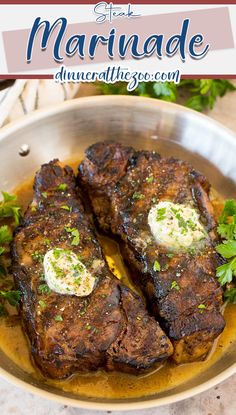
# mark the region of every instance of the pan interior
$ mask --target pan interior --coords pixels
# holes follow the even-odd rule
[[[10,191],[35,173],[41,164],[57,157],[62,161],[66,160],[79,161],[83,158],[84,150],[93,143],[100,140],[115,140],[139,149],[156,150],[164,156],[173,156],[190,162],[194,167],[205,174],[216,191],[225,198],[236,198],[236,170],[235,165],[236,143],[236,137],[230,132],[209,119],[175,105],[136,97],[121,97],[95,97],[76,100],[70,103],[66,103],[50,111],[40,112],[31,117],[27,117],[21,122],[11,127],[3,129],[0,135],[0,189]],[[144,398],[130,398],[124,402],[131,402],[142,402],[155,399],[156,404],[166,397],[172,402],[172,396],[178,394],[183,397],[191,396],[194,388],[222,374],[222,381],[236,364],[236,338],[214,363],[189,380],[169,390]],[[3,377],[5,372],[29,384],[58,396],[74,399],[78,402],[91,401],[91,408],[96,408],[96,402],[104,402],[111,404],[112,400],[97,399],[80,396],[57,388],[34,377],[31,373],[27,373],[14,363],[4,352],[0,350],[0,365],[3,370]],[[27,144],[30,149],[29,154],[23,157],[18,153],[23,144]]]

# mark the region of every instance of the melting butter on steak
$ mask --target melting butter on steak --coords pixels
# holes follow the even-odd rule
[[[56,160],[42,166],[41,170],[36,174],[34,186],[34,199],[24,215],[21,225],[16,230],[12,249],[14,278],[17,288],[22,292],[21,311],[25,328],[30,340],[32,352],[35,361],[45,375],[54,378],[64,378],[78,371],[94,370],[101,368],[137,373],[154,368],[158,363],[169,356],[173,351],[172,345],[153,317],[148,315],[140,298],[121,283],[109,270],[94,232],[93,226],[83,207],[77,192],[73,170],[68,167],[62,168]],[[79,296],[73,295],[73,290],[67,294],[55,292],[46,285],[43,265],[45,254],[52,251],[56,256],[72,252],[76,275],[77,283],[81,283],[83,275],[79,280],[79,269],[76,263],[84,263],[80,267],[96,279],[90,295],[82,296],[79,290]],[[60,260],[53,265],[56,270],[58,279],[63,279],[63,273],[67,268],[60,267]],[[74,275],[70,274],[67,278],[73,288],[72,279]],[[54,277],[52,288],[57,284]],[[60,289],[65,288],[61,281]],[[80,258],[77,262],[74,257]]]
[[[209,197],[210,186],[205,177],[198,173],[187,163],[173,158],[167,159],[161,158],[159,154],[149,151],[137,151],[114,142],[99,142],[87,149],[85,160],[80,164],[78,178],[80,185],[87,189],[94,213],[101,228],[119,237],[122,242],[124,257],[132,271],[133,280],[142,290],[146,298],[149,308],[159,321],[174,345],[174,359],[177,363],[193,361],[204,358],[210,349],[214,340],[223,331],[225,323],[220,311],[222,304],[222,290],[215,276],[216,267],[220,264],[220,258],[214,248],[216,237],[213,210]],[[159,225],[154,223],[152,207],[161,208],[155,220],[163,220],[162,225],[169,226],[173,223],[177,223],[167,236],[164,229],[158,234]],[[177,225],[182,235],[175,241]],[[193,246],[188,246],[191,238],[196,242]],[[196,232],[194,236],[189,233],[191,229]],[[173,208],[173,217],[169,213]],[[172,242],[168,248],[168,239]],[[169,216],[166,216],[168,206]],[[161,244],[160,240],[166,242]],[[194,208],[194,215],[191,217]]]

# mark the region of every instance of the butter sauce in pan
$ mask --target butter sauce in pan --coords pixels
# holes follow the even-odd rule
[[[65,391],[88,397],[113,399],[132,398],[150,395],[170,389],[188,381],[207,369],[212,365],[225,353],[226,353],[232,342],[236,340],[236,307],[233,305],[227,305],[224,312],[224,317],[226,321],[226,326],[224,331],[215,343],[211,352],[205,361],[178,365],[170,361],[165,362],[158,370],[146,375],[135,376],[117,372],[112,372],[108,373],[102,370],[96,372],[83,374],[77,374],[64,381],[46,380],[45,382]],[[32,362],[28,342],[21,327],[19,319],[0,319],[0,347],[6,355],[25,371],[32,374],[36,379],[43,379],[42,375]],[[99,240],[102,246],[111,269],[117,277],[122,279],[125,284],[134,289],[132,282],[129,277],[129,273],[122,260],[117,243],[106,237],[99,236]],[[22,206],[26,208],[32,197],[32,178],[18,186],[15,191]],[[222,200],[213,191],[214,205],[217,215],[222,207]],[[77,168],[78,162],[74,163],[67,163]]]

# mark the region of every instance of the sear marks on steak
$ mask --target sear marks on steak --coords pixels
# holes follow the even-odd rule
[[[173,348],[169,340],[153,317],[149,316],[139,296],[124,286],[109,270],[94,232],[93,226],[81,203],[75,183],[73,172],[70,167],[63,167],[55,160],[44,165],[36,175],[34,187],[34,198],[15,234],[12,249],[14,278],[17,288],[22,292],[21,311],[25,328],[30,340],[34,359],[44,375],[54,378],[64,378],[78,371],[95,370],[99,368],[122,371],[137,374],[143,371],[153,369],[173,352]],[[46,252],[54,247],[73,251],[81,260],[90,272],[95,272],[96,286],[90,295],[86,297],[59,294],[55,292],[45,292],[44,270],[42,261]],[[72,245],[72,237],[64,227],[78,228],[80,241],[78,245]]]
[[[108,141],[94,144],[86,152],[86,157],[79,167],[78,181],[86,189],[92,205],[94,213],[101,228],[119,237],[122,242],[124,257],[130,267],[134,281],[141,289],[147,300],[148,307],[161,324],[174,345],[173,359],[178,363],[189,362],[204,358],[210,349],[214,340],[223,331],[225,323],[220,311],[222,304],[222,290],[215,276],[216,267],[220,264],[220,258],[214,248],[214,243],[217,237],[215,230],[216,224],[214,218],[212,205],[209,198],[210,186],[205,177],[194,170],[188,163],[172,158],[168,159],[162,158],[156,152],[137,151],[124,147],[117,143]],[[209,236],[203,248],[199,251],[170,254],[167,248],[157,243],[152,234],[148,224],[148,215],[150,208],[160,201],[169,201],[180,204],[189,204],[200,213],[200,219]],[[153,265],[157,259],[161,266],[160,272],[154,270]],[[179,290],[171,289],[173,280],[177,282]],[[133,198],[134,194],[142,194],[141,198]],[[203,309],[197,307],[202,304],[206,307]]]

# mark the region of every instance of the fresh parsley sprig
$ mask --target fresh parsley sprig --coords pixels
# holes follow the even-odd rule
[[[13,217],[15,221],[15,225],[19,225],[20,215],[21,209],[17,202],[17,198],[15,195],[11,195],[6,192],[2,191],[2,200],[0,203],[0,219],[7,218],[11,218]]]
[[[227,288],[224,294],[224,296],[229,302],[236,303],[236,287],[227,287],[228,283],[231,284],[236,276],[236,201],[232,199],[225,201],[224,209],[219,219],[219,224],[217,230],[219,234],[223,240],[223,243],[219,244],[216,248],[217,252],[223,257],[229,261],[218,267],[216,274],[218,278],[221,285],[224,286],[226,285]]]
[[[114,95],[119,94],[123,95],[127,94],[136,95],[155,98],[171,102],[177,102],[183,104],[188,107],[200,112],[207,109],[212,109],[214,106],[218,97],[223,97],[227,92],[234,91],[236,88],[230,81],[222,79],[188,79],[184,80],[181,80],[179,84],[175,84],[170,82],[166,82],[162,83],[158,82],[146,82],[148,83],[141,82],[137,88],[132,92],[128,92],[126,88],[127,84],[122,82],[111,84],[99,83],[100,91],[104,94]]]
[[[17,306],[20,298],[20,291],[14,290],[13,281],[9,277],[7,273],[6,262],[5,256],[9,251],[9,245],[12,240],[12,232],[15,226],[19,224],[21,208],[18,204],[17,199],[15,195],[11,195],[5,192],[1,192],[2,194],[2,200],[0,203],[0,221],[7,220],[9,224],[4,224],[0,226],[0,316],[7,315],[7,310],[4,304],[8,303],[12,306]],[[11,219],[13,219],[13,224],[11,220]]]

